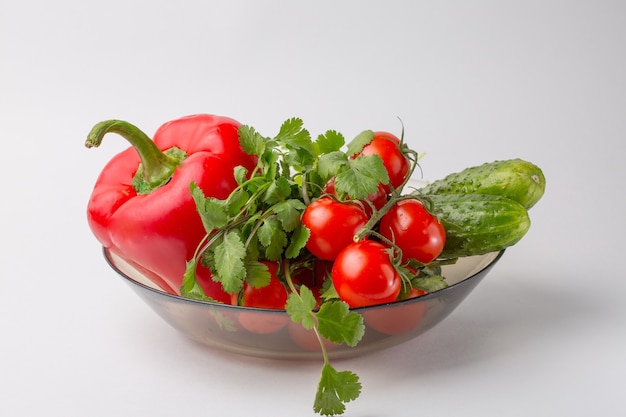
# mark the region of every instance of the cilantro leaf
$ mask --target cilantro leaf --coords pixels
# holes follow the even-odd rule
[[[316,315],[318,322],[318,329],[320,334],[332,342],[340,344],[344,342],[350,346],[355,346],[360,340],[364,334],[365,329],[363,322],[363,318],[358,312],[350,311],[347,304],[342,301],[328,301],[321,304],[320,308]]]
[[[242,190],[234,190],[228,198],[226,202],[228,216],[235,217],[240,214],[243,209],[249,200],[250,196],[246,191]]]
[[[205,195],[203,191],[195,182],[191,182],[190,187],[191,194],[196,206],[197,211],[201,218],[205,230],[209,233],[215,229],[225,226],[228,221],[228,215],[223,203],[219,200],[215,198],[205,198]]]
[[[380,183],[389,184],[389,177],[382,160],[378,155],[362,155],[354,159],[348,161],[348,165],[349,169],[344,170],[336,175],[335,182],[335,186],[338,193],[344,193],[355,199],[361,199],[365,198],[370,194],[377,192]]]
[[[285,144],[288,149],[300,150],[304,150],[314,156],[315,152],[309,132],[303,128],[303,121],[298,118],[291,118],[283,123],[278,134],[275,139]]]
[[[243,260],[246,255],[246,249],[239,235],[236,231],[228,231],[214,249],[215,254],[214,259],[216,272],[215,277],[217,281],[221,282],[225,291],[232,294],[240,291],[243,286],[243,281],[246,275],[246,270]]]
[[[266,149],[265,140],[253,127],[245,125],[241,125],[238,130],[239,140],[241,145],[243,149],[247,154],[260,156],[264,153]]]
[[[246,182],[247,178],[248,170],[244,167],[240,165],[234,168],[233,173],[235,179],[239,185],[243,184]]]
[[[265,248],[265,257],[270,260],[279,260],[284,249],[288,242],[287,236],[276,216],[271,216],[263,221],[262,225],[259,227],[258,234],[259,241]]]
[[[257,261],[250,261],[245,264],[246,270],[246,282],[250,285],[255,288],[260,288],[265,286],[269,284],[271,277],[271,275],[268,269],[267,265]]]
[[[310,236],[310,231],[305,225],[299,224],[295,229],[291,237],[291,240],[287,247],[285,251],[285,256],[290,259],[296,258],[300,253],[305,246]]]
[[[333,130],[329,130],[324,134],[319,135],[316,142],[319,150],[319,154],[325,154],[340,150],[345,144],[345,140],[342,134]]]
[[[186,263],[186,269],[184,274],[182,283],[180,288],[181,296],[192,299],[205,301],[209,301],[219,303],[219,301],[217,301],[212,298],[207,296],[202,288],[198,283],[196,277],[196,260],[192,259]]]
[[[323,366],[314,404],[314,411],[322,415],[331,416],[341,414],[345,411],[345,403],[353,400],[359,397],[362,388],[357,375],[349,371],[336,371],[327,361]]]
[[[268,204],[274,204],[278,202],[283,201],[288,198],[291,193],[291,186],[288,179],[284,177],[279,177],[276,181],[269,183],[265,193],[263,200]]]
[[[319,159],[318,158],[317,168],[319,175],[325,180],[327,180],[335,175],[343,168],[349,165],[348,156],[347,158],[346,154],[340,151],[335,151],[321,155]]]
[[[284,122],[278,134],[275,139],[279,142],[283,144],[286,149],[292,151],[283,156],[289,165],[295,168],[308,166],[312,166],[317,157],[317,153],[309,132],[303,128],[303,123],[301,119],[297,118],[291,118]]]
[[[357,154],[362,151],[363,147],[369,143],[374,139],[374,132],[371,130],[365,130],[356,136],[347,146],[347,153],[349,157],[351,157]]]
[[[279,132],[276,136],[275,139],[279,141],[286,142],[294,141],[296,137],[297,137],[303,134],[303,122],[301,118],[293,117],[283,122],[280,128]],[[308,135],[308,132],[304,131],[306,135]]]
[[[412,286],[430,293],[447,287],[448,285],[445,280],[443,276],[439,275],[429,275],[412,279],[411,282]]]
[[[315,324],[314,317],[312,311],[315,308],[316,302],[315,298],[311,290],[307,286],[302,286],[300,289],[299,295],[295,293],[291,293],[288,298],[286,306],[286,311],[294,322],[301,323],[304,328],[308,330],[313,328]]]
[[[305,204],[301,201],[296,199],[289,199],[289,200],[276,204],[272,209],[280,222],[284,230],[288,232],[294,230],[300,223],[301,212],[306,208]]]

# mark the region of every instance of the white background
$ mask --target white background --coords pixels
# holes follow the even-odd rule
[[[425,179],[435,179],[465,167],[497,159],[524,158],[542,167],[549,183],[543,200],[531,210],[532,228],[450,318],[422,337],[395,348],[334,364],[359,374],[363,383],[362,397],[348,406],[346,416],[617,416],[626,414],[626,301],[623,143],[626,125],[626,2],[615,0],[565,1],[329,1],[299,2],[110,0],[105,2],[0,0],[0,137],[2,148],[0,311],[0,416],[312,416],[311,406],[321,363],[260,360],[207,350],[185,339],[154,314],[106,264],[86,223],[85,208],[92,186],[104,163],[128,144],[112,134],[99,149],[87,150],[82,144],[93,123],[110,118],[126,119],[151,134],[164,122],[192,113],[214,113],[233,117],[271,136],[286,118],[300,116],[314,135],[333,128],[350,137],[365,129],[400,131],[401,117],[410,146],[427,155],[421,162]]]

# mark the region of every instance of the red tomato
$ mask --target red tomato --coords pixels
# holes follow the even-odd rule
[[[357,307],[387,303],[396,300],[401,290],[401,277],[392,263],[388,249],[380,243],[374,241],[362,240],[346,247],[337,257],[332,267],[332,278],[333,284],[340,298],[353,308]]]
[[[258,288],[253,287],[244,282],[243,292],[240,300],[239,305],[250,307],[274,309],[284,309],[288,296],[286,288],[277,277],[278,264],[276,262],[264,261],[260,261],[267,266],[270,274],[270,281],[268,285]],[[232,304],[237,305],[239,294],[232,294],[231,299]]]
[[[256,288],[245,283],[239,304],[243,306],[279,310],[283,310],[287,301],[288,295],[286,288],[277,277],[278,264],[276,262],[262,261],[268,268],[271,275],[269,284],[260,288]],[[240,325],[251,332],[263,334],[275,332],[285,326],[289,320],[288,314],[281,314],[263,311],[241,311],[238,318]],[[231,297],[231,303],[237,305],[239,294],[233,294]]]
[[[384,184],[379,184],[377,192],[372,194],[368,195],[367,200],[378,210],[380,210],[388,200],[388,195]],[[333,196],[337,196],[335,186],[334,177],[328,181],[324,187],[324,192],[328,194]],[[370,207],[366,202],[364,205],[367,214],[371,216],[371,212]]]
[[[353,242],[353,236],[368,222],[368,217],[361,207],[354,203],[341,203],[329,197],[321,197],[307,206],[302,215],[302,224],[310,230],[310,237],[306,244],[307,249],[318,258],[331,261],[335,259],[341,250]]]
[[[423,295],[427,294],[427,291],[420,289],[414,288],[412,287],[408,295],[407,294],[407,298],[416,298]]]
[[[445,231],[437,217],[430,214],[425,208],[422,203],[417,200],[399,200],[382,218],[380,222],[380,232],[383,236],[392,241],[402,250],[403,260],[412,258],[422,263],[429,263],[439,256],[445,244]]]
[[[374,139],[363,148],[360,154],[365,155],[377,155],[381,158],[388,173],[391,187],[398,188],[406,179],[410,171],[410,161],[405,155],[400,148],[400,140],[393,134],[386,132],[374,132]],[[386,193],[390,192],[389,186],[384,185]]]

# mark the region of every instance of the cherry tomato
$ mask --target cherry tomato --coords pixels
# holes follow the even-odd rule
[[[378,210],[380,210],[388,200],[388,195],[384,184],[379,184],[377,192],[372,194],[368,195],[367,200]],[[335,187],[334,177],[328,181],[324,187],[324,192],[328,194],[336,197],[337,195]],[[370,217],[372,213],[369,204],[365,203],[364,206],[366,212]]]
[[[396,300],[401,290],[401,277],[392,263],[387,247],[378,242],[367,240],[361,240],[346,247],[337,257],[332,267],[332,278],[333,284],[340,298],[348,304],[351,308],[392,302]]]
[[[429,263],[439,256],[445,244],[445,231],[437,217],[429,213],[419,200],[410,199],[398,201],[382,218],[380,222],[380,232],[383,236],[392,241],[402,250],[403,260],[414,259],[422,263]]]
[[[397,188],[405,181],[410,171],[410,161],[400,148],[400,140],[393,134],[386,132],[374,132],[374,138],[371,142],[364,146],[360,154],[363,155],[377,155],[381,158],[389,176],[389,182],[392,187]],[[384,185],[386,193],[390,192],[389,186]]]
[[[258,288],[256,288],[244,282],[243,292],[239,301],[239,305],[250,307],[284,310],[288,295],[287,290],[277,276],[278,263],[269,261],[260,261],[266,265],[270,274],[270,281],[268,285]],[[240,294],[231,294],[231,303],[236,305]]]
[[[407,299],[420,297],[421,296],[427,294],[427,291],[420,289],[415,288],[411,288],[411,289],[408,295],[407,294]]]
[[[365,212],[358,204],[339,202],[330,197],[321,197],[307,206],[302,215],[302,224],[310,230],[310,236],[306,244],[307,249],[318,258],[331,261],[335,259],[341,250],[354,241],[352,237],[367,223],[368,218]]]
[[[239,300],[239,305],[251,307],[280,310],[284,309],[288,296],[286,288],[277,277],[278,264],[275,262],[261,261],[266,265],[271,275],[269,284],[260,288],[256,288],[244,283],[243,292],[240,299],[238,294],[231,295],[231,303],[237,305]],[[288,323],[289,317],[285,314],[280,314],[264,311],[241,311],[238,318],[239,324],[250,332],[263,334],[272,333],[279,330]]]

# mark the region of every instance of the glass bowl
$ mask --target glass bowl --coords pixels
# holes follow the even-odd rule
[[[212,348],[255,357],[286,359],[319,359],[321,347],[313,331],[306,331],[300,324],[292,322],[285,311],[236,306],[193,300],[166,293],[158,289],[139,271],[114,254],[104,248],[104,255],[108,263],[159,316],[190,339]],[[443,274],[449,287],[415,298],[381,305],[353,309],[363,315],[366,333],[356,347],[328,343],[326,345],[329,358],[342,358],[360,355],[400,344],[416,337],[430,329],[447,317],[481,281],[503,255],[504,250],[479,256],[460,258],[456,264],[443,266]]]

